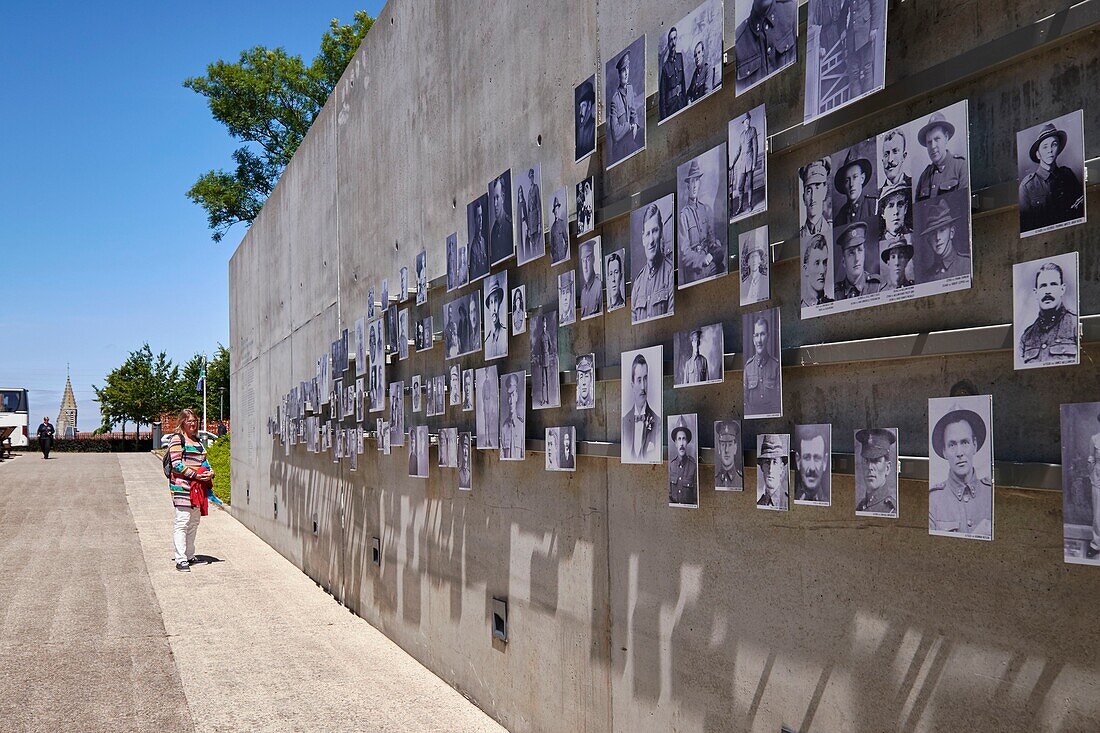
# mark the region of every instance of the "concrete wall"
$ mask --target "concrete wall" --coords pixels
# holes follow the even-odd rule
[[[455,471],[434,468],[428,481],[408,479],[402,452],[383,459],[370,444],[357,472],[296,447],[287,457],[263,427],[284,392],[311,375],[315,358],[365,311],[367,290],[405,265],[426,245],[433,276],[442,272],[446,234],[464,230],[465,205],[501,170],[542,161],[544,193],[596,172],[599,198],[610,202],[673,175],[676,164],[724,140],[727,119],[766,100],[772,132],[801,123],[802,63],[739,99],[730,88],[660,128],[650,119],[648,151],[605,174],[597,160],[572,163],[572,87],[643,31],[654,39],[695,4],[695,0],[573,0],[554,2],[390,2],[230,264],[235,514],[310,576],[513,731],[552,731],[903,730],[1097,730],[1100,726],[1100,578],[1095,569],[1062,564],[1060,494],[998,487],[994,543],[955,541],[926,535],[926,484],[904,483],[899,521],[854,518],[851,478],[838,477],[833,508],[756,512],[750,494],[716,494],[704,471],[698,512],[667,508],[664,467],[622,467],[617,460],[581,457],[576,474],[545,474],[540,453],[517,465],[475,454],[475,491],[457,492]],[[785,419],[747,422],[745,440],[801,422],[833,422],[837,450],[851,450],[852,429],[875,424],[900,427],[903,454],[926,452],[926,401],[965,377],[995,397],[997,459],[1058,462],[1057,404],[1100,398],[1093,346],[1077,368],[1014,373],[1010,353],[785,369]],[[975,189],[1014,178],[1014,130],[1084,106],[1088,151],[1095,157],[1100,107],[1090,103],[1100,66],[1094,31],[924,99],[888,110],[769,159],[772,240],[796,233],[795,169],[803,162],[965,97],[970,100],[972,177]],[[1019,241],[1014,210],[974,219],[975,283],[970,291],[803,322],[798,319],[797,267],[788,261],[774,269],[785,347],[1011,321],[1011,263],[1076,249],[1082,255],[1082,313],[1100,312],[1098,224]],[[1055,0],[909,0],[890,7],[887,85],[1063,8]],[[676,318],[631,329],[626,310],[561,330],[562,355],[595,351],[600,366],[617,364],[621,350],[664,342],[687,325],[722,320],[729,343],[741,343],[736,284],[730,277],[679,293]],[[597,385],[598,407],[581,422],[570,408],[529,413],[529,438],[548,425],[577,424],[579,440],[618,440],[618,382]],[[666,413],[699,412],[700,425],[742,410],[741,375],[734,372],[723,385],[665,392]],[[511,271],[534,306],[554,298],[554,272],[545,260]],[[445,372],[440,347],[387,368],[387,380]],[[510,642],[493,642],[489,624],[492,596],[510,599]],[[530,349],[524,336],[513,340],[502,372],[527,367]],[[629,232],[624,220],[604,227],[605,251],[625,245]],[[427,424],[472,429],[470,415],[452,410]],[[433,313],[439,325],[446,295],[434,288],[417,317]],[[382,538],[382,566],[369,562],[373,536]],[[647,90],[656,90],[656,70],[649,65]],[[734,29],[729,2],[725,45]]]

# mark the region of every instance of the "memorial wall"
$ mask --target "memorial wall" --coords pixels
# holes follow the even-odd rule
[[[230,263],[234,515],[318,583],[512,731],[663,731],[1100,730],[1100,701],[1100,267],[1096,207],[1100,1],[702,0],[523,3],[389,2]]]

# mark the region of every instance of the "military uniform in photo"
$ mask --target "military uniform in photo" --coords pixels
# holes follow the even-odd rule
[[[890,461],[892,449],[896,442],[896,438],[892,431],[879,428],[858,430],[855,435],[856,441],[861,445],[860,457],[864,465],[884,462],[883,476],[875,478],[864,476],[862,482],[857,481],[857,497],[856,512],[893,517],[898,516],[896,465]],[[871,484],[877,480],[882,481],[878,486]]]
[[[585,318],[600,314],[603,306],[603,282],[599,271],[602,265],[602,255],[598,250],[598,237],[586,240],[579,245],[578,273],[582,279],[580,291],[581,317]],[[588,277],[584,280],[586,263],[588,267]]]
[[[947,148],[943,154],[943,159],[938,162],[932,160],[929,152],[930,161],[919,175],[916,192],[916,199],[920,201],[961,189],[969,190],[969,165],[966,159]],[[944,132],[948,142],[955,136],[956,131],[954,126],[941,111],[932,114],[928,122],[918,131],[917,138],[921,146],[928,148],[928,135],[938,128]]]
[[[732,420],[715,421],[715,488],[721,490],[742,490],[744,485],[743,478],[743,459],[740,430],[737,422]]]
[[[785,511],[789,509],[789,456],[788,449],[778,435],[765,434],[759,437],[759,448],[757,456],[758,486],[757,507]],[[771,470],[772,466],[778,466],[779,472],[777,481],[772,475]]]
[[[1025,363],[1051,361],[1060,361],[1075,362],[1078,354],[1078,315],[1062,305],[1050,312],[1040,311],[1036,319],[1024,332],[1019,345],[1020,354]]]
[[[863,295],[877,292],[881,286],[881,280],[877,274],[869,273],[864,269],[853,281],[847,272],[845,261],[848,250],[860,247],[866,248],[869,243],[867,237],[867,225],[863,222],[857,222],[840,229],[838,236],[838,242],[843,258],[837,269],[844,271],[844,276],[835,283],[834,291],[836,300],[855,298]]]
[[[921,235],[928,259],[922,271],[917,274],[918,282],[929,282],[971,274],[971,266],[966,218],[953,213],[951,205],[946,197],[940,197],[918,204],[922,210],[922,216],[918,218],[922,222]],[[937,251],[936,232],[941,229],[948,233],[953,229],[954,233],[943,246],[943,253]],[[957,245],[962,240],[967,246],[965,251],[960,251]]]
[[[667,43],[664,54],[660,61],[660,65],[658,81],[658,96],[659,118],[663,120],[683,109],[687,103],[686,94],[687,88],[685,78],[684,62],[683,55],[676,46],[678,35],[678,30],[674,27],[669,30],[666,39]]]
[[[738,7],[751,2],[751,9],[747,17],[736,26],[734,49],[737,95],[741,93],[794,62],[797,50],[798,6],[797,0],[737,0]]]
[[[675,287],[674,280],[674,267],[669,255],[659,255],[656,263],[646,263],[632,284],[630,296],[634,323],[673,313]]]
[[[696,459],[691,455],[694,451],[692,431],[685,421],[682,415],[670,434],[669,461],[669,503],[675,505],[698,505],[698,468]],[[679,452],[679,435],[685,439],[686,445],[683,453]]]
[[[680,237],[681,285],[702,281],[725,273],[727,256],[724,243],[719,241],[715,228],[713,208],[698,198],[689,197],[682,197],[686,202],[680,207],[678,236]],[[703,177],[702,169],[696,160],[692,160],[684,177],[683,181],[691,191],[692,182]]]
[[[1085,216],[1084,186],[1072,168],[1056,163],[1058,155],[1065,150],[1068,139],[1066,131],[1058,129],[1053,123],[1046,123],[1030,147],[1029,157],[1037,166],[1019,182],[1020,232],[1030,232],[1081,219]],[[1046,154],[1049,159],[1040,159],[1040,147],[1046,140],[1055,140],[1058,149]]]
[[[979,474],[973,463],[974,454],[981,450],[988,438],[988,428],[980,415],[972,410],[956,408],[943,415],[934,426],[930,441],[936,456],[948,463],[947,480],[929,487],[929,531],[935,533],[950,533],[991,540],[993,531],[993,484],[991,476]],[[973,442],[966,453],[949,456],[944,454],[953,449],[945,444],[947,426],[964,422],[969,425],[969,435],[964,434],[964,438],[972,438]],[[967,469],[965,475],[958,475],[953,462],[963,464]]]
[[[644,98],[640,102],[629,78],[637,73],[644,81],[645,71],[644,59],[639,60],[631,59],[635,55],[644,56],[644,36],[634,42],[617,60],[607,75],[615,80],[608,94],[607,120],[608,166],[613,166],[645,147],[645,121]]]
[[[757,128],[752,125],[750,113],[746,113],[740,118],[741,130],[729,142],[729,167],[732,178],[729,182],[729,215],[732,220],[744,212],[751,212],[754,206],[752,201],[759,148],[759,134]],[[735,195],[737,202],[736,208],[734,204]]]

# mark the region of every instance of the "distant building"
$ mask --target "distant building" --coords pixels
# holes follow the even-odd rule
[[[71,384],[71,378],[67,375],[60,411],[55,423],[55,430],[58,438],[74,438],[77,431],[77,405]]]

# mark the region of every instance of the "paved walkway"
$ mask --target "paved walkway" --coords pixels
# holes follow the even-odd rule
[[[158,461],[150,455],[59,455],[48,462],[26,455],[0,474],[0,728],[17,730],[296,731],[503,731],[500,726],[360,618],[351,615],[308,578],[226,513],[213,509],[200,525],[197,551],[225,561],[197,567],[189,574],[175,572],[170,549],[171,511]]]

